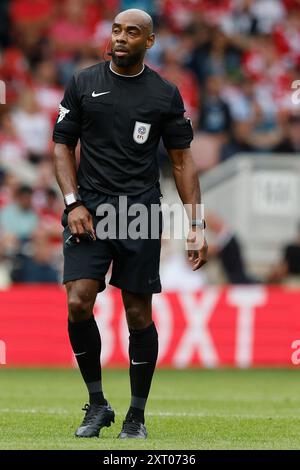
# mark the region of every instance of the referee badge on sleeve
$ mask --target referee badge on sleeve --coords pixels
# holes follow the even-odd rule
[[[151,124],[142,122],[136,121],[133,133],[133,138],[135,142],[139,144],[143,144],[147,141],[149,134],[151,126]]]
[[[60,104],[59,107],[59,116],[57,120],[57,123],[59,123],[63,120],[66,115],[67,114],[71,111]]]

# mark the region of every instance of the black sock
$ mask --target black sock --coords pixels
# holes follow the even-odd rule
[[[131,405],[126,416],[126,420],[131,417],[143,423],[144,423],[144,411],[149,393],[152,379],[156,364],[158,352],[158,337],[156,328],[154,322],[148,327],[141,330],[135,330],[129,329],[130,334],[129,339],[129,349],[130,367],[129,371],[130,375],[131,393]]]
[[[93,315],[91,318],[85,321],[76,323],[68,322],[68,329],[70,341],[83,378],[89,391],[90,404],[94,403],[105,404],[106,402],[104,398],[102,390],[100,357],[101,349],[101,341],[99,331]]]
[[[125,418],[129,420],[132,418],[135,420],[144,424],[145,420],[144,415],[144,409],[142,409],[130,406],[130,407]]]

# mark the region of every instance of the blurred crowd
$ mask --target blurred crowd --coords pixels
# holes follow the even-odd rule
[[[61,226],[62,200],[53,176],[51,134],[64,88],[76,70],[93,64],[101,60],[109,60],[111,22],[117,12],[129,8],[145,9],[155,20],[156,44],[147,54],[147,64],[178,86],[185,102],[186,115],[191,117],[194,130],[193,154],[199,173],[203,173],[239,152],[299,153],[300,149],[300,115],[291,98],[292,93],[291,84],[300,77],[300,0],[0,0],[0,79],[6,84],[6,104],[0,104],[0,286],[15,282],[59,282],[61,274]],[[159,148],[159,162],[163,173],[167,178],[170,172],[164,148]]]

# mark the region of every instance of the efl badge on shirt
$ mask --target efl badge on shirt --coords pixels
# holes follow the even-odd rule
[[[147,141],[149,134],[151,126],[151,124],[142,122],[136,121],[133,134],[134,141],[139,144],[143,144]]]

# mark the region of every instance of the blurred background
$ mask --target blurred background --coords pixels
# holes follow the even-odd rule
[[[179,296],[195,292],[202,296],[216,288],[220,294],[212,303],[212,308],[221,308],[220,328],[224,327],[237,305],[248,307],[254,299],[269,311],[261,327],[277,333],[274,345],[281,341],[283,353],[275,359],[273,353],[259,362],[290,364],[290,341],[297,338],[296,315],[300,281],[300,216],[299,212],[300,178],[300,105],[294,97],[298,87],[292,83],[300,77],[300,0],[25,0],[2,0],[0,4],[0,78],[6,85],[6,104],[0,104],[0,284],[3,309],[2,320],[7,321],[7,294],[22,304],[29,297],[37,308],[45,309],[45,300],[55,291],[61,300],[62,253],[60,220],[63,207],[62,199],[53,175],[52,158],[52,130],[65,87],[75,71],[107,59],[112,18],[121,10],[137,7],[146,10],[155,19],[156,45],[147,53],[146,63],[178,86],[184,100],[187,115],[192,119],[195,137],[191,148],[200,179],[208,229],[209,264],[194,274],[187,264],[183,240],[162,240],[161,278],[165,294],[157,302],[157,310],[168,309],[164,304],[169,292]],[[167,154],[161,145],[158,152],[164,203],[172,203],[178,199]],[[220,362],[249,365],[254,357],[243,350],[239,356],[227,352]],[[215,365],[219,362],[211,351],[206,354],[206,365]],[[188,303],[179,314],[173,304],[172,317],[175,323],[182,313],[189,310]],[[106,309],[115,294],[108,290],[103,304]],[[241,331],[247,332],[253,323],[241,320]],[[179,355],[174,362],[176,366],[190,364]],[[203,357],[190,356],[191,363],[204,363]],[[230,345],[237,339],[234,334],[226,339]],[[262,348],[267,347],[261,329]],[[251,340],[240,337],[241,346]],[[283,341],[282,328],[288,334]],[[239,324],[232,318],[232,328]]]

